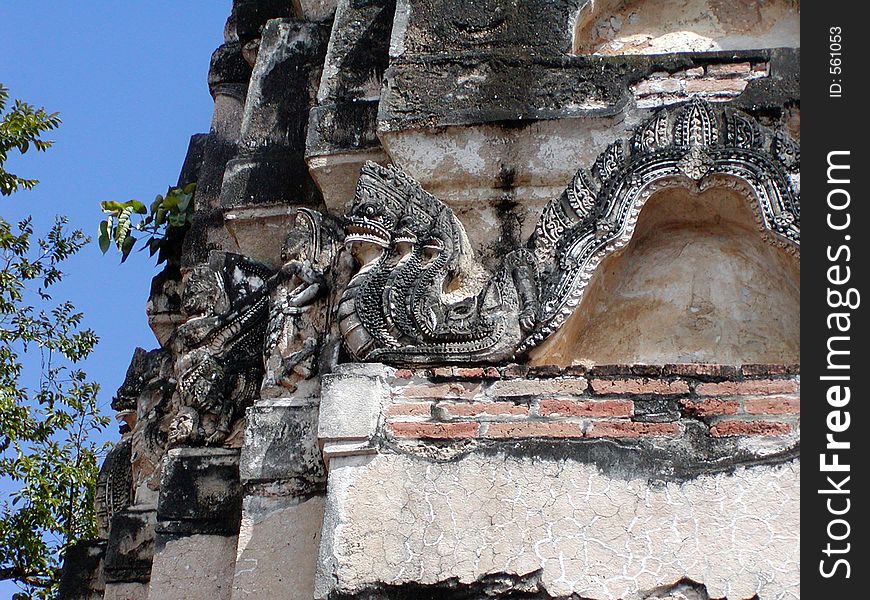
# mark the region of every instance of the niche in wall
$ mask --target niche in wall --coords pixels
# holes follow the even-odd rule
[[[595,273],[579,306],[563,327],[529,356],[533,364],[619,364],[712,363],[735,364],[758,363],[790,364],[799,362],[800,272],[799,258],[769,243],[757,224],[748,199],[729,187],[716,187],[698,194],[684,187],[670,187],[653,194],[642,209],[631,242],[604,260]]]

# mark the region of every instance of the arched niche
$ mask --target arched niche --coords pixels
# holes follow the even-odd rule
[[[568,365],[574,363],[621,364],[712,363],[733,364],[756,363],[799,363],[800,270],[798,257],[770,243],[770,235],[759,230],[756,214],[745,187],[725,179],[701,192],[688,178],[678,178],[660,182],[658,191],[652,193],[641,210],[632,237],[626,245],[603,260],[595,272],[578,307],[559,330],[530,354],[531,363]]]
[[[540,271],[540,308],[538,324],[520,346],[518,354],[526,353],[533,364],[570,364],[587,361],[628,363],[697,362],[794,362],[799,357],[797,341],[799,270],[797,258],[800,244],[800,148],[785,130],[766,129],[748,114],[697,100],[658,112],[636,130],[630,140],[616,140],[598,158],[590,169],[580,169],[561,198],[549,204],[542,214],[531,243]],[[775,297],[776,310],[758,308]]]
[[[573,47],[575,54],[618,55],[661,54],[679,52],[696,52],[800,46],[800,1],[795,0],[591,0],[581,7],[576,18]]]

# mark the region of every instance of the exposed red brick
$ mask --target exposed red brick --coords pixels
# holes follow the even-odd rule
[[[459,368],[455,369],[455,375],[461,378],[475,379],[479,379],[483,378],[484,374],[484,369],[480,367],[474,367],[472,368]]]
[[[475,422],[458,422],[446,423],[424,422],[393,422],[386,425],[387,431],[395,437],[425,439],[453,439],[472,438],[477,436],[479,424]]]
[[[652,78],[641,81],[631,87],[633,93],[638,96],[646,96],[656,94],[680,92],[683,86],[681,79],[674,77],[667,77],[665,78]]]
[[[686,412],[691,416],[704,417],[714,415],[720,415],[735,414],[739,411],[740,405],[739,401],[735,400],[726,400],[712,399],[696,401],[686,399],[682,399],[680,403]]]
[[[583,365],[570,365],[563,370],[563,375],[570,377],[582,377],[586,375],[588,371],[587,367]]]
[[[675,436],[680,434],[681,430],[680,426],[676,423],[657,423],[622,421],[600,421],[592,423],[591,427],[586,436],[591,438],[612,437],[618,438],[623,437],[656,436]]]
[[[464,417],[476,417],[485,415],[500,416],[528,415],[529,410],[527,405],[518,405],[508,402],[484,402],[462,403],[451,403],[439,403],[438,408],[446,412],[447,416]]]
[[[752,65],[748,62],[743,62],[739,63],[710,64],[707,68],[707,73],[710,75],[720,77],[732,77],[741,76],[750,73],[752,70]]]
[[[687,81],[687,92],[690,94],[712,94],[737,95],[745,89],[747,82],[741,79],[724,79],[705,77],[704,78],[692,79]]]
[[[557,379],[537,380],[521,380],[517,379],[497,381],[492,384],[489,391],[490,395],[500,397],[511,397],[553,395],[576,395],[583,394],[588,386],[587,380],[583,378],[561,378]]]
[[[409,379],[414,376],[414,372],[409,369],[397,369],[395,373],[395,378],[405,379]]]
[[[496,367],[490,367],[485,367],[483,377],[486,379],[500,379],[501,375]]]
[[[561,375],[561,368],[556,365],[538,365],[530,367],[528,374],[531,377],[538,377],[542,378],[555,377]]]
[[[748,435],[775,436],[785,435],[791,432],[791,427],[788,423],[768,421],[755,421],[729,420],[720,422],[710,428],[710,432],[713,436],[718,437]]]
[[[780,364],[744,364],[741,368],[743,375],[748,377],[759,376],[785,375],[796,374],[800,374],[800,366],[795,364],[788,365]]]
[[[611,364],[609,365],[596,365],[589,370],[589,374],[595,377],[618,376],[637,376],[651,378],[657,378],[661,376],[662,372],[662,365],[634,364]]]
[[[539,412],[540,416],[550,416],[554,415],[571,416],[604,417],[629,417],[633,415],[634,403],[630,400],[619,399],[605,400],[581,400],[545,399],[540,401]]]
[[[387,417],[400,416],[430,416],[432,404],[428,402],[413,402],[411,403],[396,403],[388,406],[385,413]]]
[[[593,391],[597,394],[625,394],[638,395],[642,394],[667,395],[686,394],[690,392],[687,382],[680,380],[671,381],[659,379],[636,378],[638,379],[592,379],[591,384]]]
[[[522,378],[526,376],[528,372],[529,368],[524,365],[514,364],[510,364],[502,369],[502,376],[506,378]]]
[[[772,396],[774,397],[754,398],[750,398],[744,399],[744,408],[746,413],[756,415],[795,414],[800,414],[800,396]]]
[[[751,79],[752,78],[764,77],[769,75],[769,63],[757,63],[752,66],[752,71],[750,75]]]
[[[714,383],[702,383],[697,385],[695,393],[705,396],[721,396],[783,394],[790,394],[798,392],[798,385],[794,380],[788,379],[773,380],[768,378],[760,380],[729,381]]]
[[[520,421],[518,422],[503,422],[491,423],[484,435],[490,438],[530,438],[534,437],[557,438],[578,438],[583,436],[581,424],[563,421],[552,421],[548,422],[536,421]]]
[[[481,390],[480,384],[474,384],[467,382],[457,382],[455,381],[436,384],[422,385],[412,385],[395,388],[394,393],[399,396],[406,398],[415,398],[438,399],[450,398],[471,399],[477,395]]]
[[[689,363],[683,364],[669,364],[665,365],[663,371],[665,375],[672,375],[694,377],[714,377],[733,378],[738,375],[738,368],[730,365]]]
[[[660,365],[635,364],[631,366],[632,375],[652,378],[656,378],[662,376],[663,367]]]

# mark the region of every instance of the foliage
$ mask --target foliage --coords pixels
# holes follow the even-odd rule
[[[190,184],[182,188],[170,187],[165,196],[158,195],[148,209],[138,199],[125,202],[107,201],[101,202],[101,210],[109,216],[99,224],[98,241],[101,250],[105,255],[113,241],[122,256],[121,262],[125,261],[134,247],[137,240],[133,235],[134,230],[149,234],[143,248],[148,248],[151,256],[158,255],[158,264],[167,261],[175,250],[178,234],[182,235],[193,221],[193,196],[196,184]],[[134,224],[133,222],[134,214],[145,217]]]
[[[103,449],[93,441],[93,435],[107,425],[107,419],[98,413],[97,386],[75,365],[88,356],[98,341],[93,331],[82,327],[83,316],[71,303],[52,299],[53,287],[63,280],[62,264],[90,241],[80,230],[68,231],[67,220],[60,216],[44,237],[36,237],[30,217],[13,226],[0,216],[0,479],[5,499],[0,504],[0,580],[13,580],[22,590],[15,598],[50,598],[55,594],[59,577],[60,558],[64,549],[79,539],[93,537],[95,530],[93,499],[98,455]],[[0,113],[0,178],[3,195],[32,188],[37,181],[16,176],[4,169],[9,150],[25,153],[31,146],[43,151],[52,144],[40,136],[60,123],[58,116],[17,101],[7,114]],[[0,107],[5,107],[8,92],[0,86]]]
[[[0,83],[0,134],[0,194],[8,196],[20,189],[31,189],[39,182],[34,179],[26,179],[7,172],[3,168],[10,151],[15,150],[24,155],[31,147],[43,152],[52,145],[52,141],[40,139],[41,133],[57,128],[61,122],[58,113],[48,113],[42,108],[36,109],[32,106],[19,100],[15,101],[12,109],[5,114],[8,98],[8,90]]]

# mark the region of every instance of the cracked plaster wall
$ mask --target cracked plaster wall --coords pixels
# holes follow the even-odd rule
[[[433,462],[400,455],[382,454],[372,458],[334,459],[332,463],[316,593],[316,598],[363,593],[377,586],[412,583],[428,585],[456,578],[463,585],[492,574],[527,575],[539,570],[541,585],[550,596],[615,600],[639,598],[643,592],[687,577],[706,585],[711,598],[748,599],[757,593],[762,600],[799,598],[799,462],[739,469],[732,474],[705,475],[683,483],[657,483],[608,477],[592,466],[571,461],[505,457],[503,461],[472,454],[453,462]]]

